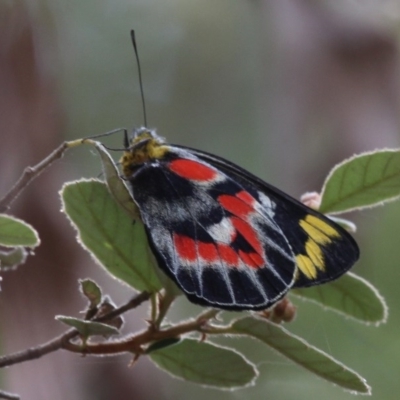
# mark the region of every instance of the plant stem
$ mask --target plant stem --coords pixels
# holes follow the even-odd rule
[[[0,357],[0,368],[31,360],[40,358],[45,355],[52,352],[65,347],[68,342],[79,335],[78,331],[75,329],[70,329],[63,334],[53,339],[48,342],[38,346],[32,347],[16,353]],[[142,292],[120,307],[98,318],[92,320],[98,322],[103,322],[107,320],[110,320],[123,313],[138,306],[149,299],[150,294],[146,292]]]
[[[64,342],[63,349],[73,352],[82,354],[103,355],[109,355],[129,352],[138,355],[143,354],[145,350],[143,346],[156,341],[172,338],[176,338],[182,335],[192,332],[207,332],[209,328],[205,328],[206,323],[217,315],[221,311],[214,309],[209,309],[202,313],[195,319],[183,322],[163,330],[157,330],[153,324],[152,324],[145,330],[123,340],[113,342],[97,343],[86,343],[84,347],[79,343]],[[213,330],[212,333],[218,333],[217,330]],[[226,328],[221,327],[221,332]]]
[[[56,160],[62,158],[66,150],[70,148],[76,147],[83,144],[91,144],[93,145],[97,143],[93,140],[87,139],[79,139],[77,140],[64,142],[44,159],[36,165],[32,167],[26,167],[22,174],[18,180],[15,184],[9,191],[0,201],[0,213],[7,211],[12,203],[31,182]]]

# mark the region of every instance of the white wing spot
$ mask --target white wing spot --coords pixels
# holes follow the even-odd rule
[[[272,202],[270,197],[261,192],[258,192],[259,201],[260,201],[262,208],[263,211],[267,213],[268,217],[269,216],[272,220],[275,214],[275,203]]]
[[[207,227],[207,231],[214,240],[226,244],[230,244],[235,233],[235,229],[232,224],[229,218],[224,218],[218,223]]]

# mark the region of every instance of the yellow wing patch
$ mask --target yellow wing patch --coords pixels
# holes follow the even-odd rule
[[[317,274],[317,271],[315,267],[310,258],[304,255],[301,254],[296,256],[296,261],[297,265],[301,271],[308,279],[312,279],[316,278]]]
[[[325,222],[318,218],[312,215],[307,215],[304,219],[299,222],[300,225],[303,229],[315,242],[319,244],[323,244],[331,242],[331,238],[340,237],[340,233]]]
[[[341,236],[339,232],[322,220],[312,215],[307,215],[304,219],[300,220],[299,224],[309,237],[305,244],[305,254],[300,254],[296,256],[296,263],[301,272],[310,280],[317,278],[318,270],[325,271],[325,266],[324,257],[322,249],[325,245],[331,243],[333,239]]]
[[[313,241],[309,239],[308,240],[305,247],[307,255],[318,269],[324,270],[324,263],[323,254],[321,249],[319,245]]]

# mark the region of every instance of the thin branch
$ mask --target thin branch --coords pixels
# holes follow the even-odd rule
[[[73,352],[82,354],[103,355],[112,355],[129,352],[138,355],[144,354],[145,350],[142,346],[152,343],[152,342],[171,338],[176,338],[182,335],[192,332],[201,332],[206,331],[210,328],[206,327],[208,321],[216,316],[221,311],[216,309],[207,309],[206,311],[197,316],[197,318],[177,324],[164,330],[159,330],[152,324],[145,330],[127,338],[119,341],[98,343],[85,343],[84,345],[70,342],[64,342],[63,349]],[[225,332],[227,327],[221,327],[221,332]],[[216,327],[211,333],[217,333]]]
[[[53,339],[48,342],[38,346],[32,347],[16,353],[0,357],[0,368],[13,365],[19,363],[40,358],[47,354],[65,347],[65,344],[75,337],[79,336],[79,332],[75,329],[71,329]],[[138,306],[149,299],[150,294],[146,292],[142,292],[120,307],[94,320],[94,321],[98,322],[110,320],[123,313]]]
[[[32,347],[16,353],[0,357],[0,368],[2,367],[9,366],[26,361],[37,359],[47,354],[62,348],[64,341],[67,341],[78,335],[78,332],[74,329],[70,329],[65,333],[53,339],[48,342],[38,346]]]
[[[0,213],[7,211],[12,203],[31,182],[56,160],[62,158],[66,150],[70,148],[75,147],[82,144],[95,144],[95,142],[91,140],[87,139],[78,139],[78,140],[66,142],[63,143],[50,154],[40,162],[36,165],[32,167],[26,167],[22,174],[18,180],[15,184],[9,191],[0,201]]]
[[[151,294],[145,291],[144,291],[139,294],[135,296],[129,301],[123,305],[98,318],[94,318],[93,321],[98,322],[102,322],[111,320],[124,313],[128,311],[137,307],[150,298]]]
[[[171,293],[167,290],[164,294],[163,297],[160,298],[158,310],[158,315],[156,319],[153,319],[155,327],[159,328],[170,307],[174,301],[176,297],[175,295]]]

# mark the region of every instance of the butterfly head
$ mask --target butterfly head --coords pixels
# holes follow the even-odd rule
[[[152,161],[163,158],[168,151],[168,147],[166,144],[165,139],[157,135],[158,134],[154,130],[144,127],[135,129],[131,139],[125,138],[125,151],[120,161],[123,173],[126,177],[130,177],[132,174],[139,166]]]

